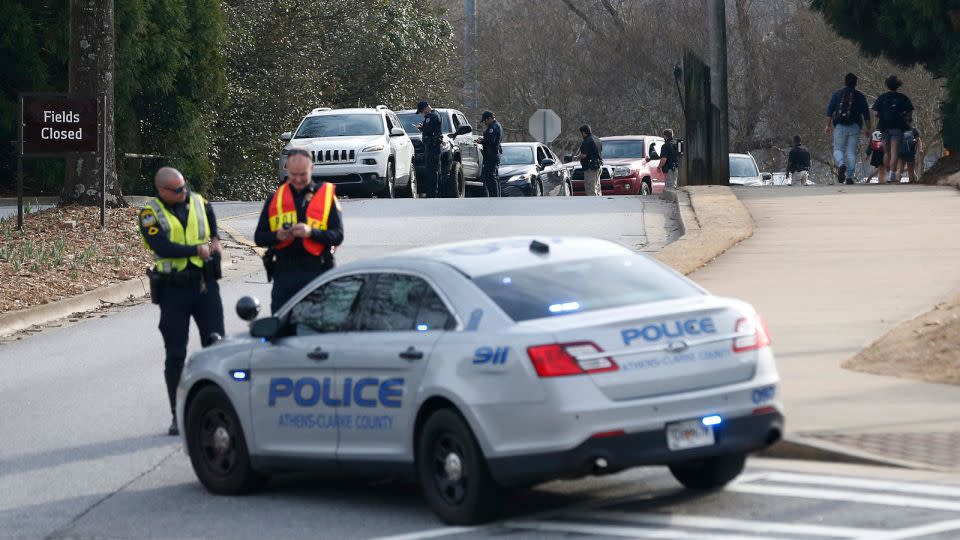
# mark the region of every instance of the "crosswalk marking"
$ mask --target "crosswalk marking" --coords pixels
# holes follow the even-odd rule
[[[824,489],[743,483],[728,486],[725,491],[740,493],[768,495],[824,500],[831,500],[902,507],[922,508],[960,512],[960,502],[949,500],[914,497],[910,497],[863,492]]]
[[[509,521],[502,525],[511,529],[531,530],[541,532],[554,532],[612,536],[639,539],[678,540],[773,540],[772,538],[753,535],[748,536],[732,534],[706,533],[702,531],[690,531],[609,525],[587,522],[550,521],[525,521]]]
[[[848,538],[864,536],[876,537],[886,530],[832,526],[783,523],[749,520],[722,518],[694,515],[658,514],[640,514],[618,511],[581,512],[570,516],[579,519],[590,518],[594,519],[651,525],[727,530],[763,534],[778,534],[811,535],[825,537]]]
[[[850,488],[858,488],[900,493],[909,493],[960,498],[960,486],[951,486],[889,481],[860,478],[816,475],[779,472],[772,472],[761,476],[764,480],[772,482],[795,484],[831,486]]]
[[[896,530],[879,536],[863,537],[857,540],[903,540],[912,539],[939,533],[960,530],[960,520],[950,520]]]

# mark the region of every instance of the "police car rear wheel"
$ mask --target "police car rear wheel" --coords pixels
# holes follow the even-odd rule
[[[432,414],[424,423],[417,445],[417,468],[424,495],[430,507],[444,522],[452,524],[470,524],[483,522],[493,518],[498,508],[499,489],[489,473],[484,457],[469,428],[457,413],[450,410],[441,410]]]
[[[187,446],[193,468],[199,480],[212,493],[229,495],[247,493],[261,486],[265,478],[252,469],[243,431],[238,418],[226,395],[217,387],[209,386],[200,390],[191,402],[186,415],[186,432]]]
[[[670,470],[675,479],[688,489],[703,490],[721,488],[735,478],[743,471],[746,460],[746,454],[738,453],[711,457],[670,465]]]

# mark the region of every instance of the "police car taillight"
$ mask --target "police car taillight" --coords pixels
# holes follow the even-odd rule
[[[603,352],[601,348],[592,342],[578,342],[562,344],[552,344],[528,347],[528,354],[540,378],[576,375],[610,371],[614,371],[619,368],[612,358],[604,357],[596,357],[597,353]]]
[[[735,329],[737,334],[750,334],[745,336],[735,338],[733,344],[733,352],[737,353],[760,349],[771,345],[771,339],[765,323],[761,317],[757,316],[750,318],[742,318],[737,321]]]

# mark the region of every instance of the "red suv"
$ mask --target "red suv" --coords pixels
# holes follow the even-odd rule
[[[604,165],[601,176],[601,191],[603,195],[646,195],[662,192],[665,187],[663,171],[658,170],[659,158],[649,160],[650,144],[658,155],[664,140],[660,137],[645,135],[636,136],[614,136],[600,138],[603,143],[602,154]],[[572,181],[573,195],[584,195],[585,192],[582,169],[577,162],[572,168]]]

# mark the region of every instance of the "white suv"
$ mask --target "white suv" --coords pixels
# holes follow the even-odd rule
[[[310,152],[313,162],[312,178],[316,181],[328,181],[337,185],[338,193],[342,189],[348,194],[365,194],[391,198],[397,193],[410,197],[416,193],[416,174],[413,165],[414,152],[413,145],[394,112],[382,105],[375,108],[340,109],[318,108],[305,116],[295,131],[283,133],[279,138],[286,143],[279,158],[279,178],[282,183],[287,177],[286,164],[287,152],[296,146]]]

